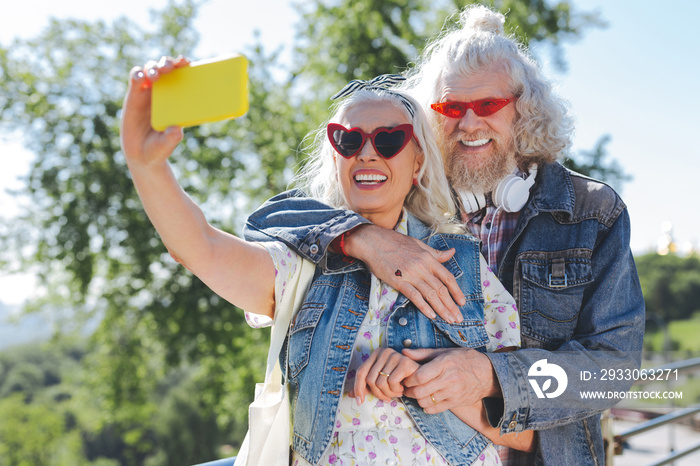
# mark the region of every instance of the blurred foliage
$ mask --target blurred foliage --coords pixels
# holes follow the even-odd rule
[[[603,180],[609,184],[619,192],[621,192],[624,183],[632,180],[632,176],[626,173],[616,160],[609,160],[609,154],[606,150],[607,145],[611,139],[611,135],[604,135],[598,141],[592,150],[579,152],[574,158],[568,157],[563,161],[563,165],[572,170],[595,179]]]
[[[654,314],[667,323],[674,320],[690,319],[695,313],[700,311],[700,257],[694,254],[686,257],[682,257],[674,254],[664,255],[650,253],[635,258],[645,301],[647,314]]]
[[[662,328],[662,321],[655,321],[653,317],[648,319],[644,341],[645,351],[668,356],[670,350],[672,356],[675,354],[680,355],[676,359],[687,359],[700,356],[700,341],[697,337],[700,333],[700,311],[693,314],[692,318],[675,320],[663,323],[666,329]],[[653,314],[649,313],[648,317]]]
[[[169,369],[196,361],[199,369],[191,375],[199,387],[193,394],[198,411],[221,421],[221,428],[242,440],[248,403],[264,366],[266,333],[249,330],[240,311],[213,294],[206,286],[170,259],[142,209],[126,169],[119,143],[119,114],[130,67],[157,56],[182,54],[191,56],[198,37],[192,26],[197,4],[187,0],[156,14],[158,29],[148,33],[124,18],[111,24],[53,20],[39,38],[16,42],[0,52],[0,122],[4,130],[19,130],[36,156],[26,182],[32,207],[7,226],[11,228],[3,240],[3,259],[34,266],[47,293],[29,307],[63,317],[62,332],[72,334],[94,321],[100,322],[90,341],[89,355],[81,361],[87,370],[83,382],[89,386],[108,431],[100,431],[92,443],[109,451],[124,464],[140,464],[155,448],[150,427],[160,412],[150,398]],[[273,157],[282,152],[277,136],[294,137],[294,121],[284,90],[268,79],[265,60],[259,47],[250,56],[264,65],[251,71],[251,112],[244,120],[188,130],[187,141],[172,158],[185,188],[207,211],[212,222],[232,231],[250,201],[257,204],[279,189],[285,166],[295,164],[295,154],[285,145],[285,157]],[[41,384],[33,367],[18,367],[8,374],[12,383],[2,389],[8,393],[20,392],[29,398]],[[217,455],[210,449],[181,457],[181,461],[201,462]],[[279,120],[280,131],[256,132],[262,121]],[[266,165],[248,163],[261,154]],[[231,358],[222,373],[221,356]],[[237,406],[217,417],[223,406]],[[240,358],[251,365],[244,368]]]
[[[310,87],[321,99],[333,94],[352,79],[368,79],[381,74],[402,72],[413,62],[429,40],[444,27],[449,27],[458,22],[459,16],[453,13],[469,4],[482,3],[506,14],[506,32],[513,34],[526,45],[541,46],[551,51],[556,65],[565,70],[561,44],[581,37],[587,28],[606,26],[597,12],[577,12],[570,1],[520,0],[487,0],[478,2],[459,0],[355,0],[331,1],[327,0],[293,1],[302,15],[296,50],[297,62],[295,75],[301,75],[311,83]]]
[[[129,68],[166,54],[193,56],[199,35],[193,25],[200,1],[173,1],[153,15],[153,30],[147,31],[125,18],[110,23],[54,19],[39,36],[0,47],[0,131],[20,133],[35,156],[22,195],[31,201],[22,215],[0,224],[0,264],[37,271],[44,294],[31,302],[28,309],[49,315],[61,325],[59,335],[45,347],[14,349],[0,354],[0,464],[63,464],[136,465],[192,464],[235,451],[246,432],[247,407],[256,382],[262,379],[269,332],[249,330],[242,312],[215,295],[195,277],[171,259],[145,215],[132,184],[119,146],[119,119]],[[299,2],[300,20],[292,64],[281,63],[280,50],[269,52],[257,41],[245,52],[249,60],[250,112],[240,119],[190,128],[170,161],[183,187],[202,208],[210,222],[223,230],[240,231],[245,214],[271,195],[284,190],[301,158],[298,148],[305,135],[325,119],[330,96],[349,80],[403,70],[444,23],[447,14],[466,2],[415,0],[345,0]],[[528,42],[550,44],[556,56],[562,42],[580,37],[585,28],[603,24],[595,14],[575,12],[568,1],[506,0],[485,2],[509,13],[507,27]],[[67,345],[63,336],[78,339],[80,345]],[[228,451],[220,453],[218,447],[228,444]]]
[[[700,257],[696,254],[681,256],[674,254],[660,255],[653,252],[635,258],[645,301],[647,319],[644,346],[646,351],[666,355],[671,351],[688,355],[680,357],[696,357],[700,349],[700,341],[697,337],[700,327]]]
[[[218,457],[220,446],[224,443],[223,432],[232,432],[217,423],[216,414],[196,396],[205,386],[194,365],[171,370],[167,376],[159,379],[148,393],[142,392],[111,410],[105,402],[105,391],[95,390],[93,367],[89,360],[94,357],[90,342],[59,339],[52,342],[14,347],[0,352],[0,465],[119,465],[149,464],[154,465],[190,464]]]
[[[21,393],[17,393],[0,401],[0,417],[3,421],[0,425],[0,457],[4,463],[15,465],[33,465],[48,464],[58,451],[58,444],[64,436],[64,424],[62,416],[53,409],[54,407],[38,402],[26,403]]]

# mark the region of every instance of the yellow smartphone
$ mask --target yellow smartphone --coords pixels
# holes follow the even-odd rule
[[[236,54],[193,62],[189,66],[177,69],[160,77],[153,85],[152,96],[151,126],[159,132],[170,126],[188,127],[242,116],[248,111],[247,60],[243,55]]]

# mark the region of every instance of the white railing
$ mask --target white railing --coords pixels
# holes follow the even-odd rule
[[[624,442],[634,436],[666,425],[679,422],[700,412],[700,403],[686,408],[665,414],[641,423],[616,435],[613,434],[609,419],[610,413],[606,413],[603,417],[604,426],[604,435],[606,436],[607,450],[606,466],[612,466],[614,462],[614,455],[622,455]],[[700,370],[700,357],[666,364],[653,369],[681,373],[693,372]],[[651,463],[646,466],[653,466],[669,464],[681,458],[700,451],[700,442],[696,444],[677,451],[672,451],[669,455],[658,461]],[[637,385],[650,383],[653,381],[638,381]]]

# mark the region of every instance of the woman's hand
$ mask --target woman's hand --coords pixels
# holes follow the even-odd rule
[[[357,369],[354,386],[350,392],[350,396],[357,399],[358,405],[362,403],[366,395],[370,393],[384,401],[389,401],[393,398],[402,396],[404,391],[402,383],[404,379],[414,373],[419,367],[418,363],[389,348],[379,348],[373,352],[367,360]]]
[[[188,59],[164,57],[158,62],[149,62],[145,66],[132,69],[122,114],[121,131],[122,148],[135,186],[147,214],[172,256],[190,270],[220,296],[246,311],[273,317],[275,304],[274,295],[275,269],[271,257],[262,246],[245,241],[209,225],[201,210],[179,185],[167,161],[183,135],[180,127],[169,127],[163,132],[155,131],[151,126],[151,92],[153,84],[159,77],[189,64]]]
[[[157,63],[152,61],[141,67],[135,67],[130,72],[128,88],[124,103],[121,124],[121,145],[130,169],[137,166],[146,167],[164,162],[171,154],[183,136],[182,129],[178,127],[169,127],[163,132],[155,131],[151,126],[151,96],[153,83],[157,81],[161,75],[169,73],[178,68],[189,66],[189,60],[185,58],[162,57]]]

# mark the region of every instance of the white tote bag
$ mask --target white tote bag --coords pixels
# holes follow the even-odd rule
[[[275,311],[275,316],[267,362],[265,382],[256,384],[255,398],[249,407],[249,429],[236,459],[235,466],[288,466],[290,462],[290,435],[291,423],[289,394],[286,381],[282,384],[282,374],[279,362],[279,355],[293,315],[301,306],[314,274],[315,265],[308,260],[300,259],[300,263],[285,289],[285,293]]]

